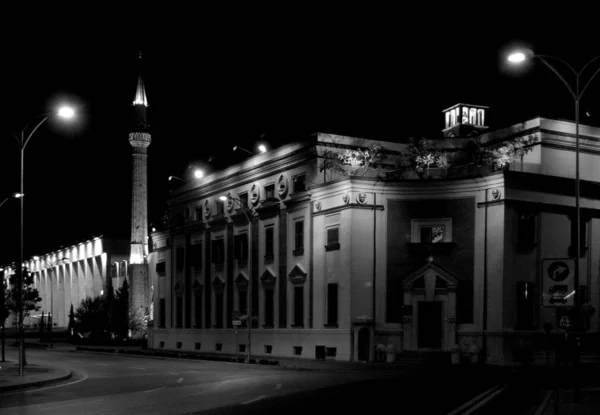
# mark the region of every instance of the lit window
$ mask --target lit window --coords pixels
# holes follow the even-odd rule
[[[411,229],[411,243],[422,243],[427,244],[452,242],[452,222],[450,218],[444,219],[416,219],[412,220]]]

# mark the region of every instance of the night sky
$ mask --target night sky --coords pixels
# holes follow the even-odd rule
[[[74,102],[80,114],[74,124],[47,122],[35,134],[25,150],[25,258],[45,253],[100,235],[129,238],[131,167],[131,148],[128,142],[139,61],[137,52],[141,49],[152,141],[149,151],[149,221],[159,224],[171,186],[168,175],[185,176],[195,164],[218,169],[246,158],[246,152],[231,152],[235,143],[252,150],[262,135],[271,149],[318,131],[393,141],[405,141],[412,137],[440,138],[443,125],[442,110],[459,102],[490,106],[488,126],[496,128],[539,115],[573,120],[574,103],[563,83],[540,62],[519,70],[507,70],[503,55],[512,43],[521,41],[537,53],[561,57],[578,70],[600,52],[599,34],[583,24],[576,34],[546,21],[515,25],[503,20],[500,24],[442,15],[437,19],[382,10],[367,13],[363,11],[303,14],[272,10],[269,15],[253,9],[257,17],[250,18],[246,9],[185,17],[185,10],[176,21],[167,17],[146,23],[141,18],[122,28],[104,20],[102,25],[58,20],[25,36],[13,36],[2,46],[2,122],[0,126],[0,202],[19,188],[19,147],[12,133],[19,134],[28,122],[63,101]],[[0,207],[0,266],[19,259],[19,203],[12,199]],[[600,74],[587,90],[582,101],[581,122],[600,126]],[[600,66],[600,59],[583,74],[584,81]],[[556,65],[568,77],[568,68]],[[57,28],[68,40],[53,32]]]

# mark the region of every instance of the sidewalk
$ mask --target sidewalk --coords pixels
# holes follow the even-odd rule
[[[6,353],[6,362],[0,362],[0,394],[10,391],[33,387],[40,387],[70,379],[73,372],[51,365],[49,365],[31,358],[27,356],[27,364],[24,368],[23,376],[19,376],[19,369],[18,354],[15,349],[14,353]],[[10,348],[7,348],[6,352],[9,352]]]
[[[556,401],[554,393],[550,392],[545,407],[541,407],[535,415],[554,415],[559,414],[561,415],[600,414],[600,388],[596,387],[597,388],[582,388],[578,402],[573,402],[573,393],[572,389],[566,390],[561,390],[560,393],[558,408],[556,408]]]

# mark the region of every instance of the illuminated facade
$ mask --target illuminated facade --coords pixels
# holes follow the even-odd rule
[[[68,326],[69,315],[71,304],[76,311],[82,300],[88,297],[93,298],[107,295],[109,287],[120,288],[128,276],[128,246],[127,241],[97,237],[96,238],[37,257],[26,260],[25,265],[34,276],[34,286],[39,292],[42,302],[38,303],[41,307],[39,311],[32,313],[23,323],[32,326],[39,323],[43,312],[45,316],[53,315],[53,323],[58,327],[64,328]],[[9,278],[16,270],[11,267],[5,267],[5,278]],[[6,321],[7,327],[16,326],[16,319],[11,317]]]

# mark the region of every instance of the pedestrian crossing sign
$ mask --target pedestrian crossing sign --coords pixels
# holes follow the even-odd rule
[[[570,323],[569,318],[565,315],[563,316],[562,316],[560,320],[559,325],[561,328],[565,328],[565,329],[570,327]]]

